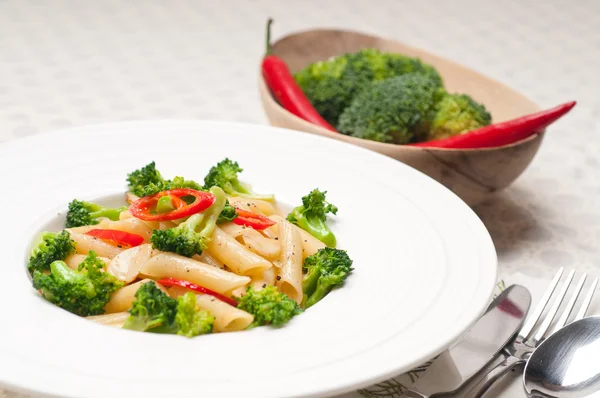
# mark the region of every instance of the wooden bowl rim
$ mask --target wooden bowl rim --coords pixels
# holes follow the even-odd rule
[[[354,141],[357,144],[364,141],[369,142],[376,149],[397,149],[417,151],[421,150],[447,152],[473,152],[482,151],[487,152],[512,148],[529,142],[539,138],[546,131],[545,129],[526,138],[507,145],[485,148],[447,148],[425,147],[416,147],[407,145],[384,143],[332,132],[322,127],[308,122],[293,114],[281,106],[274,98],[271,91],[267,86],[261,71],[259,77],[261,88],[267,95],[269,104],[277,108],[288,116],[303,124],[307,124],[318,130],[325,136],[335,139],[338,135],[342,135],[347,138],[350,142]],[[476,74],[500,86],[505,87],[514,92],[526,98],[540,110],[539,106],[519,92],[511,87],[497,80],[458,63],[450,59],[444,58],[420,48],[408,45],[403,42],[379,36],[351,30],[323,28],[314,28],[287,34],[278,39],[272,43],[272,47],[294,37],[309,33],[336,33],[358,35],[368,38],[385,40],[399,44],[403,46],[441,58],[445,61],[459,67],[468,69],[471,73]]]

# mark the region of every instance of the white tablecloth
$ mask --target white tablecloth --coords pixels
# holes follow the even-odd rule
[[[575,98],[579,105],[565,118],[551,128],[534,163],[520,179],[502,195],[475,209],[489,229],[499,253],[501,278],[526,282],[536,295],[559,265],[600,275],[600,135],[600,0],[501,1],[464,0],[449,2],[380,0],[376,2],[355,0],[251,1],[136,1],[0,0],[0,142],[68,126],[131,119],[172,118],[215,119],[265,123],[256,87],[259,60],[264,50],[264,26],[267,16],[275,17],[274,36],[318,26],[338,27],[365,31],[401,40],[455,60],[510,85],[546,108]],[[389,388],[379,396],[376,387],[362,392],[365,397],[399,397],[401,388]],[[509,389],[493,393],[497,396],[514,397],[523,396],[516,380]],[[0,390],[1,398],[21,395]]]

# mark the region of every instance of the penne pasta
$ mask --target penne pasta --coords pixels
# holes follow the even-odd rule
[[[269,285],[275,285],[276,276],[275,267],[272,267],[267,270],[263,272],[261,276],[252,279],[251,286],[256,290],[260,290],[264,288]]]
[[[234,272],[241,275],[253,275],[260,274],[272,266],[272,263],[251,251],[241,244],[238,241],[218,227],[216,227],[210,241],[208,242],[207,249],[211,255],[218,259]]]
[[[274,259],[278,258],[281,250],[281,246],[277,240],[273,239],[269,239],[255,229],[246,227],[232,223],[227,223],[220,226],[223,231],[233,237],[245,246],[251,251],[267,259]]]
[[[106,313],[117,313],[131,309],[132,304],[135,299],[135,295],[139,288],[145,283],[151,281],[151,279],[145,279],[140,281],[126,286],[120,289],[113,293],[109,301],[104,308]],[[156,282],[157,287],[167,293],[167,290],[163,286]]]
[[[304,230],[292,224],[293,227],[299,232],[302,243],[302,251],[303,259],[309,256],[316,254],[318,250],[326,247],[326,245],[322,242]]]
[[[238,288],[246,285],[250,282],[250,278],[246,276],[241,276],[195,260],[186,257],[171,253],[161,252],[156,252],[159,253],[149,259],[140,269],[140,274],[153,279],[159,279],[170,277],[189,281],[222,294],[226,294]]]
[[[293,224],[289,223],[292,227],[296,229],[300,235],[302,243],[302,248],[303,260],[307,257],[316,253],[320,249],[326,247],[326,245],[306,231],[297,226]],[[279,223],[269,228],[271,235],[274,230],[276,234],[277,233],[280,220],[286,220],[280,216],[275,215],[268,218]]]
[[[121,328],[129,316],[129,312],[118,312],[118,313],[90,316],[86,317],[86,319],[96,322],[103,325],[119,328]]]
[[[246,329],[253,321],[253,316],[246,312],[230,305],[210,295],[195,293],[198,305],[202,309],[208,311],[215,319],[213,327],[213,332],[232,332]],[[169,288],[169,294],[173,297],[177,297],[188,292],[189,290],[178,287]]]
[[[86,255],[82,254],[74,254],[69,256],[63,261],[72,269],[77,270],[79,266],[83,261],[86,257]],[[98,258],[102,260],[107,265],[109,264],[111,260],[107,258],[101,257]]]
[[[299,232],[292,224],[283,219],[279,221],[279,240],[282,246],[282,250],[280,259],[281,265],[279,272],[277,284],[279,290],[300,304],[303,298],[302,283],[303,274],[302,269],[303,264],[302,259],[302,243]]]
[[[203,263],[217,267],[221,269],[225,269],[225,265],[220,261],[206,251],[205,251],[200,255],[196,255],[192,257],[194,259]]]
[[[248,199],[241,197],[228,197],[230,204],[241,209],[249,211],[263,215],[268,216],[275,214],[280,214],[279,210],[274,202],[268,202],[263,200],[253,199]]]
[[[150,258],[153,253],[152,246],[149,244],[142,244],[142,245],[125,250],[111,260],[107,270],[110,273],[118,279],[127,283],[131,282],[137,278],[141,268]]]
[[[91,250],[95,251],[98,256],[111,259],[115,257],[124,250],[123,249],[105,242],[100,239],[82,233],[76,232],[71,229],[67,229],[70,233],[71,239],[75,242],[76,252],[80,254],[87,254]]]

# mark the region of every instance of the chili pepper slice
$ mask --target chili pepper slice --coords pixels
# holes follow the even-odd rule
[[[575,100],[550,109],[531,114],[507,121],[490,125],[462,134],[443,139],[407,144],[413,146],[435,148],[472,149],[477,148],[487,148],[508,145],[522,140],[541,131],[570,111],[576,104]]]
[[[273,19],[269,19],[267,23],[267,51],[262,63],[262,73],[266,83],[275,98],[282,106],[285,109],[296,116],[308,122],[325,128],[333,132],[337,132],[335,128],[328,123],[317,111],[296,82],[285,62],[280,58],[271,54],[270,35],[270,27]]]
[[[237,217],[233,221],[234,224],[250,227],[256,230],[263,230],[276,224],[276,222],[272,220],[267,217],[248,211],[242,209],[236,208]]]
[[[155,194],[141,198],[134,202],[129,208],[129,210],[133,216],[145,221],[169,221],[184,218],[203,211],[210,207],[215,202],[215,196],[208,192],[204,192],[188,188],[179,188],[160,192]],[[158,201],[162,196],[169,196],[176,199],[172,201],[176,208],[169,212],[158,214],[154,212]],[[194,196],[194,201],[189,204],[182,200],[177,200],[187,196]]]
[[[200,293],[210,295],[232,306],[237,307],[238,304],[236,300],[227,297],[220,294],[209,289],[195,284],[185,280],[181,280],[174,278],[166,278],[158,281],[158,283],[164,286],[170,286],[168,287],[176,286],[184,288]]]
[[[116,246],[129,247],[133,247],[138,246],[144,243],[144,238],[140,235],[129,233],[124,231],[108,229],[92,229],[85,234],[95,237],[112,244]]]

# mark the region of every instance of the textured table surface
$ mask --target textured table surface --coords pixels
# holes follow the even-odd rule
[[[571,114],[551,128],[535,161],[522,177],[504,193],[476,209],[494,239],[500,259],[500,277],[508,281],[525,281],[534,291],[534,296],[560,265],[600,275],[600,139],[600,80],[598,70],[600,62],[600,0],[501,1],[462,0],[453,2],[407,1],[358,1],[196,1],[133,1],[0,0],[0,142],[69,126],[121,120],[162,118],[213,119],[265,123],[256,85],[257,67],[264,48],[264,24],[267,16],[275,17],[274,37],[301,29],[326,26],[359,30],[394,38],[455,60],[514,87],[544,107],[575,99],[580,102]],[[374,388],[347,397],[400,397],[402,388]],[[511,397],[523,396],[516,382],[489,395]],[[0,390],[0,398],[22,396]]]

